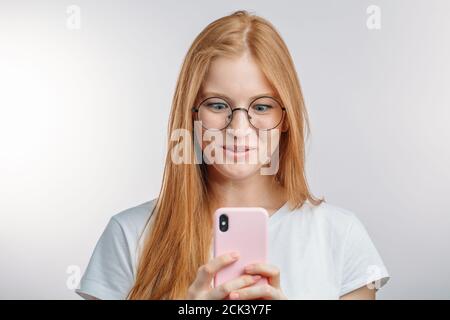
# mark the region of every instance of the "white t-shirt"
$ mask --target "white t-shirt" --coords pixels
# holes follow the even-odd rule
[[[278,267],[280,271],[282,292],[290,299],[337,299],[341,296],[374,281],[377,289],[383,286],[390,278],[386,268],[378,252],[364,227],[354,213],[339,207],[324,202],[317,207],[306,201],[301,208],[290,211],[287,203],[269,217],[269,247],[268,262]],[[139,251],[144,237],[139,238],[156,202],[156,199],[117,213],[110,220],[99,240],[92,255],[87,268],[80,282],[80,287],[76,291],[79,295],[87,299],[94,297],[101,299],[125,299],[134,282]],[[211,247],[211,259],[214,252]],[[154,220],[150,219],[149,227]]]

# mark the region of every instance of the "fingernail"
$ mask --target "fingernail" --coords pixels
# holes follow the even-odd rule
[[[245,267],[245,270],[248,271],[252,271],[253,269],[253,265],[249,265]]]
[[[239,294],[235,292],[232,292],[230,295],[230,299],[235,300],[233,299],[238,299],[239,298]]]
[[[253,280],[256,281],[260,280],[261,278],[261,276],[259,275],[255,275],[254,277],[253,275]]]
[[[237,252],[233,252],[232,254],[231,252],[231,256],[233,259],[237,259],[239,256],[239,254]]]

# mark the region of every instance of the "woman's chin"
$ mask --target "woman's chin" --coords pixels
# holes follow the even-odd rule
[[[214,168],[222,175],[227,178],[231,180],[243,180],[250,177],[260,173],[261,164],[214,164]]]

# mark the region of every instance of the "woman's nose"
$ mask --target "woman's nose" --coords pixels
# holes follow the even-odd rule
[[[251,125],[250,125],[246,110],[244,109],[237,109],[233,110],[232,120],[229,126],[229,128],[233,129],[235,131],[239,131],[246,132],[248,128],[249,129]]]

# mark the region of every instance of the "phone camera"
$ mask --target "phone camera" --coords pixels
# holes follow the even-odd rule
[[[225,214],[221,214],[219,218],[219,227],[220,231],[225,232],[228,230],[228,216]]]

